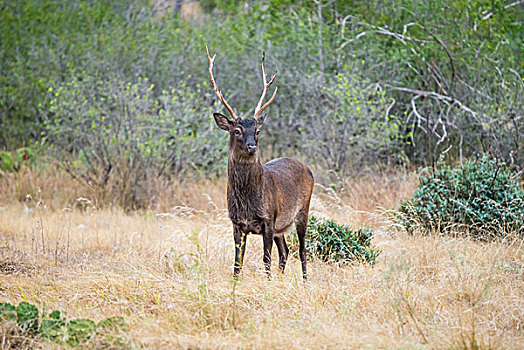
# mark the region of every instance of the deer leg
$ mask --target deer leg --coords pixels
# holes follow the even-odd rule
[[[273,230],[268,226],[270,225],[265,225],[265,227],[263,235],[264,255],[263,260],[265,267],[266,273],[269,279],[271,276],[270,270],[271,266],[271,256],[273,241],[273,237],[274,233]]]
[[[281,272],[284,273],[285,268],[289,251],[285,239],[286,238],[282,235],[283,236],[276,236],[274,237],[274,241],[278,249],[279,255],[279,267]]]
[[[299,242],[299,254],[302,266],[303,277],[304,281],[307,280],[306,260],[305,243],[305,238],[307,230],[308,216],[308,212],[299,212],[295,220],[296,229]]]
[[[239,227],[235,226],[234,229],[235,252],[235,258],[234,273],[232,277],[237,278],[242,269],[245,250],[246,244],[246,234],[241,231]]]

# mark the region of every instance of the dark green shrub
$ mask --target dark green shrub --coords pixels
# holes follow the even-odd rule
[[[502,162],[483,156],[478,159],[465,161],[460,167],[456,168],[440,163],[434,171],[429,171],[421,175],[419,187],[410,200],[401,203],[400,212],[400,221],[409,231],[413,231],[416,227],[437,231],[441,233],[458,232],[466,232],[479,239],[490,239],[496,237],[502,237],[509,233],[523,233],[524,219],[524,194],[519,188],[518,184],[512,177],[514,173]]]
[[[39,321],[39,312],[37,307],[27,302],[21,302],[17,308],[17,321],[22,330],[32,333],[36,333],[38,331]]]
[[[14,170],[14,164],[12,156],[7,152],[1,151],[0,154],[0,170],[6,172],[13,172]]]
[[[309,258],[316,259],[327,262],[338,262],[342,263],[357,262],[374,263],[380,252],[378,249],[372,246],[371,241],[373,234],[371,230],[364,228],[360,228],[356,231],[351,229],[350,226],[337,224],[334,220],[320,219],[310,214],[308,221],[308,228],[306,238],[306,251]],[[293,234],[290,246],[292,252],[298,251],[298,242],[295,234]]]

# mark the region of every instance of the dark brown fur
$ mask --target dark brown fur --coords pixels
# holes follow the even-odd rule
[[[280,271],[284,271],[289,250],[285,241],[284,235],[295,222],[299,242],[299,253],[302,265],[303,276],[306,280],[305,237],[307,229],[309,206],[314,182],[311,170],[304,164],[296,160],[288,158],[279,158],[262,165],[260,161],[258,149],[258,132],[266,116],[262,116],[257,119],[239,119],[231,121],[221,114],[214,113],[215,121],[219,127],[229,132],[230,136],[228,151],[228,177],[227,194],[229,215],[234,226],[235,256],[234,276],[237,277],[242,267],[247,233],[262,235],[264,243],[264,264],[269,275],[271,262],[271,253],[273,242],[278,246]]]

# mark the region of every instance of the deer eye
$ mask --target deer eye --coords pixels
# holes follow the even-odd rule
[[[239,129],[235,129],[234,133],[236,136],[240,136],[241,135],[241,131]]]
[[[255,134],[258,136],[260,131],[258,130],[257,129]]]

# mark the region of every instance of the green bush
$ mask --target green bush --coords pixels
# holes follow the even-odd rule
[[[213,106],[200,106],[202,97],[209,94],[198,89],[194,90],[183,86],[160,91],[160,96],[154,96],[155,85],[146,78],[138,77],[134,83],[124,81],[117,77],[106,80],[85,77],[81,79],[73,78],[59,85],[48,88],[49,106],[45,119],[45,128],[50,145],[49,151],[73,177],[84,180],[91,186],[115,189],[121,199],[119,205],[125,208],[146,207],[151,206],[151,188],[156,179],[179,175],[191,170],[215,172],[226,168],[227,158],[221,154],[227,147],[227,138],[216,129],[211,119]]]
[[[360,228],[356,231],[351,229],[350,226],[337,224],[334,220],[320,219],[310,214],[308,221],[308,228],[306,238],[306,251],[309,258],[316,259],[327,262],[347,263],[352,262],[357,262],[374,263],[380,252],[377,248],[372,246],[371,241],[373,234],[371,230],[364,228]],[[290,246],[292,252],[298,251],[298,242],[294,233]]]
[[[460,232],[468,233],[474,237],[485,240],[504,236],[510,233],[517,233],[522,235],[524,223],[524,193],[520,190],[517,182],[513,178],[515,174],[502,162],[489,158],[484,155],[478,159],[465,161],[460,167],[454,168],[441,162],[436,168],[421,175],[419,187],[410,200],[401,203],[400,212],[400,221],[409,231],[413,231],[417,227],[437,231],[441,233]]]
[[[6,172],[13,172],[14,170],[14,164],[12,156],[7,152],[1,151],[0,154],[0,170]]]

